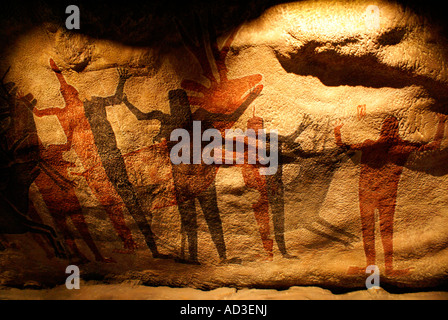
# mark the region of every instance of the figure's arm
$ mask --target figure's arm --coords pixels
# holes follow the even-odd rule
[[[307,129],[311,123],[310,116],[306,114],[305,114],[300,124],[296,130],[292,133],[290,135],[284,136],[280,136],[279,134],[279,141],[289,142],[293,142],[299,137],[301,133]]]
[[[448,116],[444,115],[438,114],[439,121],[436,133],[433,142],[426,144],[413,144],[411,143],[403,147],[403,151],[407,152],[418,151],[427,151],[439,149],[444,135],[446,121]]]
[[[214,113],[209,112],[202,108],[198,109],[193,115],[193,119],[207,120],[212,121],[234,121],[238,120],[248,107],[258,96],[262,90],[263,86],[259,84],[254,90],[250,92],[246,99],[234,112],[230,114]]]
[[[117,69],[117,71],[119,75],[119,80],[117,86],[116,91],[114,96],[119,99],[121,100],[123,97],[123,93],[124,87],[126,80],[130,78],[131,77],[126,69]]]
[[[375,142],[369,139],[361,143],[348,145],[350,144],[343,143],[342,139],[341,130],[343,123],[341,123],[334,128],[334,130],[336,141],[336,145],[341,148],[345,149],[346,151],[353,150],[360,150],[363,148],[367,147],[372,146]]]
[[[39,117],[54,115],[59,115],[65,109],[55,107],[43,109],[37,109],[35,106],[33,109],[33,114]]]
[[[117,85],[116,90],[113,96],[102,98],[105,103],[104,105],[105,107],[107,106],[118,105],[122,103],[124,95],[123,91],[126,80],[130,78],[131,76],[126,69],[117,68],[117,71],[119,75],[119,80]]]
[[[351,149],[350,148],[351,146],[347,144],[343,143],[342,139],[341,130],[341,129],[344,124],[342,123],[340,123],[334,128],[334,132],[336,141],[336,145],[341,148]]]
[[[158,120],[163,123],[167,122],[169,119],[169,115],[164,113],[159,110],[154,110],[150,112],[146,113],[143,112],[137,108],[132,104],[128,101],[126,94],[123,94],[123,96],[122,100],[129,110],[135,115],[138,120],[151,120],[155,119]]]

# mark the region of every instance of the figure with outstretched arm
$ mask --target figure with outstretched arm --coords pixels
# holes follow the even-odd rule
[[[151,213],[145,213],[140,200],[137,195],[135,190],[129,179],[124,159],[118,146],[113,128],[107,117],[106,107],[121,104],[125,96],[123,92],[125,82],[130,76],[126,70],[118,69],[119,79],[114,95],[107,97],[92,97],[92,99],[83,101],[85,115],[89,122],[92,132],[97,150],[108,179],[112,184],[120,197],[129,213],[133,218],[144,237],[146,244],[151,251],[154,258],[170,258],[169,255],[160,254],[157,247],[150,223],[146,220],[146,215],[151,216]]]
[[[62,127],[67,138],[67,144],[71,145],[80,160],[85,171],[83,175],[94,195],[98,200],[108,215],[117,233],[123,242],[125,250],[133,250],[136,246],[131,233],[125,222],[123,213],[124,207],[123,201],[117,193],[114,187],[109,180],[103,166],[99,165],[101,161],[93,132],[90,124],[85,114],[84,105],[83,101],[79,98],[79,93],[74,86],[68,84],[60,69],[52,59],[50,59],[50,66],[58,80],[60,85],[60,91],[65,102],[65,106],[61,108],[56,107],[52,108],[41,109],[33,108],[33,114],[39,117],[51,115],[56,115]]]
[[[51,58],[50,65],[60,83],[60,90],[66,104],[64,108],[49,108],[42,110],[34,108],[33,112],[37,116],[56,115],[66,135],[82,164],[85,171],[81,174],[86,180],[94,195],[99,201],[110,218],[114,227],[124,244],[125,252],[134,252],[136,244],[129,229],[126,225],[124,217],[125,208],[131,214],[140,230],[143,234],[147,245],[155,258],[164,258],[169,257],[158,252],[153,233],[133,187],[129,180],[124,162],[116,141],[115,134],[111,125],[107,118],[106,107],[122,103],[124,85],[129,76],[126,70],[118,69],[119,80],[114,94],[107,97],[93,97],[89,100],[82,101],[77,90],[71,85],[67,83],[61,71]]]
[[[237,259],[227,259],[225,242],[223,234],[222,223],[219,213],[215,184],[215,178],[218,166],[202,164],[186,164],[172,165],[172,171],[177,203],[183,231],[187,234],[189,254],[189,259],[180,258],[179,262],[198,264],[197,251],[197,215],[195,205],[195,199],[197,198],[201,207],[213,241],[216,247],[221,263],[237,262]],[[258,95],[260,91],[254,91],[250,93],[244,103],[231,114],[225,115],[203,111],[192,113],[188,98],[184,89],[170,90],[168,95],[170,103],[170,115],[158,111],[142,112],[128,101],[127,97],[122,98],[124,103],[138,120],[151,120],[155,119],[160,121],[160,132],[153,140],[167,139],[169,148],[173,143],[169,141],[171,133],[174,129],[183,128],[191,133],[193,126],[193,120],[200,120],[202,124],[202,130],[212,127],[214,121],[236,121]]]
[[[348,150],[357,150],[362,152],[361,159],[361,169],[359,181],[359,203],[361,219],[363,242],[367,265],[375,265],[376,252],[375,247],[375,225],[374,212],[377,208],[379,213],[381,241],[383,245],[386,275],[404,275],[410,272],[412,268],[402,269],[393,269],[393,227],[398,185],[403,168],[409,156],[413,152],[435,150],[439,148],[444,134],[446,116],[438,115],[439,121],[433,142],[427,144],[415,143],[403,140],[399,135],[398,119],[393,116],[387,117],[383,122],[378,140],[367,140],[361,143],[350,145],[343,143],[341,133],[342,123],[335,127],[334,131],[337,145]],[[366,267],[351,267],[348,273],[365,273]]]

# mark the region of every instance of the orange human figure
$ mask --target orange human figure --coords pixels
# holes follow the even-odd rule
[[[399,135],[397,118],[393,116],[388,117],[383,121],[379,139],[375,141],[369,139],[359,144],[348,145],[343,143],[340,130],[343,124],[336,126],[334,130],[337,146],[352,150],[358,150],[362,152],[361,161],[361,169],[359,181],[359,201],[364,249],[368,266],[375,265],[376,252],[375,247],[375,223],[374,212],[376,208],[379,214],[380,230],[384,253],[386,275],[403,275],[409,273],[411,268],[398,270],[393,268],[393,227],[398,185],[405,164],[411,152],[434,150],[439,148],[444,132],[446,117],[439,114],[440,119],[434,141],[427,144],[414,143],[403,140]],[[366,267],[351,267],[348,273],[365,273]]]
[[[105,210],[119,236],[124,243],[124,248],[131,251],[135,249],[136,245],[132,237],[131,231],[126,225],[123,212],[125,208],[124,204],[111,182],[110,182],[103,166],[97,166],[101,161],[95,142],[90,125],[84,113],[83,103],[79,97],[78,91],[72,86],[67,83],[60,70],[52,59],[50,59],[50,65],[60,83],[60,90],[65,102],[65,108],[49,108],[41,110],[34,108],[33,111],[35,115],[39,117],[51,115],[56,115],[67,137],[67,143],[71,145],[81,162],[85,171],[84,177],[93,193]]]
[[[260,164],[248,164],[248,149],[245,148],[244,163],[240,165],[242,169],[242,174],[245,185],[250,188],[257,190],[259,192],[260,196],[256,202],[252,204],[255,218],[259,227],[259,231],[263,246],[268,255],[268,259],[273,259],[273,240],[270,236],[269,213],[269,201],[267,181],[265,176],[260,174]],[[251,129],[255,131],[255,134],[258,139],[258,130],[263,130],[263,119],[254,115],[247,123],[247,129]],[[251,142],[246,136],[246,144],[248,147]],[[253,145],[256,148],[261,146]],[[257,144],[258,140],[253,141]]]
[[[67,245],[77,258],[79,258],[81,263],[90,261],[80,251],[76,244],[72,233],[68,227],[67,222],[67,218],[69,217],[82,238],[94,255],[96,261],[109,263],[110,262],[116,262],[112,259],[103,257],[96,245],[89,231],[88,226],[83,215],[81,206],[75,192],[74,186],[70,183],[68,169],[75,165],[63,159],[63,152],[69,151],[72,146],[70,144],[56,145],[51,145],[45,148],[40,141],[40,147],[41,165],[42,171],[34,181],[54,221],[57,228],[62,234]],[[30,216],[37,216],[36,208],[31,204],[30,209]]]

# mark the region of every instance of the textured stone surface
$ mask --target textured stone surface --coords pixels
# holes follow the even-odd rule
[[[16,11],[5,17],[1,34],[4,44],[0,66],[4,79],[2,110],[10,112],[1,118],[2,154],[0,238],[0,285],[22,285],[30,281],[49,286],[64,283],[68,264],[79,265],[82,279],[125,281],[133,278],[152,285],[204,288],[261,286],[275,288],[304,285],[351,288],[364,288],[366,265],[378,265],[382,283],[399,288],[426,288],[444,285],[448,273],[447,146],[445,119],[448,87],[446,40],[437,24],[398,4],[378,1],[379,27],[374,24],[375,11],[366,11],[370,1],[307,1],[273,6],[262,3],[255,16],[243,23],[236,13],[251,10],[228,4],[228,12],[218,5],[210,16],[193,4],[190,11],[174,10],[175,18],[163,15],[124,14],[108,23],[86,5],[80,32],[67,31],[50,9],[42,9],[34,20],[20,22]],[[261,176],[255,165],[172,165],[169,158],[169,135],[174,128],[187,128],[193,119],[202,121],[204,128],[248,128],[262,118],[265,130],[277,130],[281,137],[279,170],[272,176]]]
[[[50,289],[26,289],[6,288],[0,289],[0,300],[7,300],[101,300],[446,300],[448,296],[447,292],[421,292],[398,294],[390,293],[383,289],[360,290],[342,294],[335,294],[330,291],[317,287],[292,287],[286,290],[279,291],[271,289],[250,289],[220,288],[209,291],[203,291],[191,288],[147,287],[136,283],[108,284],[81,283],[81,290],[67,291],[64,285]]]

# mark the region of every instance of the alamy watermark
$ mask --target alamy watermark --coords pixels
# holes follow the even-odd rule
[[[65,24],[67,29],[71,30],[74,29],[80,29],[80,11],[78,6],[74,5],[68,5],[66,9],[66,14],[70,14],[66,19]]]
[[[276,173],[278,166],[278,135],[277,130],[271,130],[268,135],[264,129],[260,129],[256,131],[253,129],[248,129],[244,132],[240,129],[225,129],[224,142],[221,132],[217,129],[211,128],[202,132],[201,127],[201,121],[193,121],[192,137],[190,137],[190,131],[181,128],[171,131],[170,141],[179,142],[171,148],[170,155],[171,162],[176,165],[181,164],[199,164],[203,163],[208,165],[215,164],[245,164],[260,165],[260,175],[272,175]],[[203,148],[203,142],[210,142],[205,146]]]
[[[66,274],[70,274],[66,279],[65,286],[66,284],[66,288],[70,290],[75,289],[80,289],[80,271],[78,266],[74,265],[68,265],[65,271]]]
[[[368,265],[366,269],[366,273],[368,274],[370,273],[365,282],[366,288],[369,289],[379,289],[380,287],[380,272],[379,268],[375,265]]]

